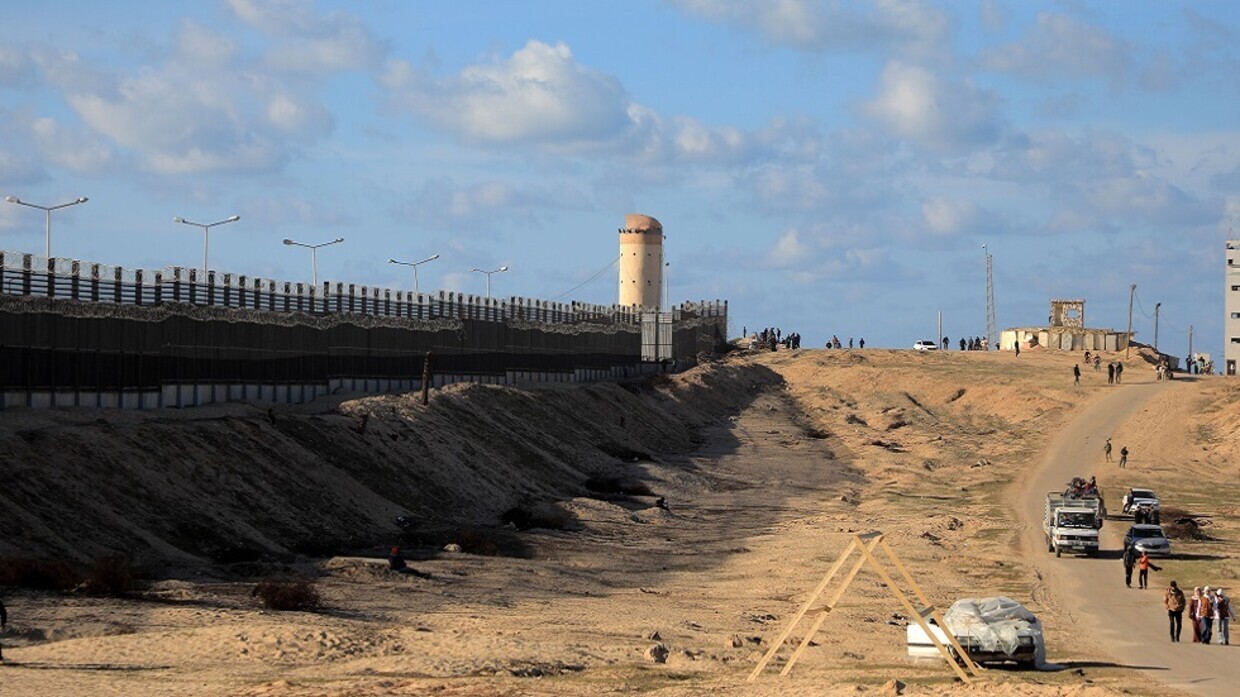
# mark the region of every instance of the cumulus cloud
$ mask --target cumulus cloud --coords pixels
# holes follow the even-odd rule
[[[980,55],[981,65],[987,69],[1033,79],[1090,77],[1106,79],[1116,86],[1123,84],[1130,70],[1132,61],[1130,49],[1125,43],[1099,28],[1060,14],[1040,13],[1031,29],[1020,41],[986,49]]]
[[[768,258],[769,263],[777,267],[787,267],[805,259],[809,251],[806,245],[800,241],[797,230],[790,230],[781,236],[769,253]]]
[[[32,64],[25,53],[12,47],[0,46],[0,87],[25,87],[34,83],[34,72]]]
[[[381,82],[388,88],[392,108],[410,112],[463,143],[478,146],[536,147],[556,154],[615,156],[644,164],[735,165],[771,158],[812,159],[818,148],[818,126],[806,119],[775,117],[767,125],[753,131],[710,125],[688,116],[666,117],[634,101],[615,77],[576,62],[569,46],[548,44],[534,40],[505,58],[495,57],[446,77],[437,77],[402,60],[391,60]]]
[[[67,129],[50,117],[42,117],[35,120],[30,126],[36,145],[45,158],[56,164],[71,170],[81,172],[89,172],[103,170],[114,161],[112,149],[95,138],[77,129]]]
[[[437,79],[403,61],[392,61],[383,81],[392,91],[397,103],[416,112],[441,129],[454,133],[461,141],[499,144],[523,142],[597,143],[614,138],[633,126],[628,96],[615,78],[576,63],[568,46],[531,41],[507,58],[468,67],[455,76]]]
[[[358,18],[341,12],[320,13],[310,0],[228,0],[228,5],[239,18],[271,37],[282,40],[267,53],[267,62],[277,69],[290,72],[319,73],[361,69],[376,65],[382,60],[385,49]]]
[[[979,228],[983,217],[977,205],[971,201],[956,200],[940,197],[933,197],[922,202],[921,213],[925,227],[932,235],[949,237],[975,231]]]
[[[332,119],[325,107],[277,76],[254,71],[237,61],[231,41],[189,21],[179,34],[186,39],[164,65],[143,68],[130,75],[113,75],[88,66],[74,53],[42,55],[40,62],[49,79],[62,90],[65,98],[89,128],[136,153],[145,168],[160,173],[271,171],[283,165],[300,146],[316,141],[331,131]],[[102,157],[95,157],[95,166],[103,164]]]
[[[924,60],[943,52],[950,33],[950,23],[944,12],[930,3],[919,0],[879,0],[869,3],[850,2],[845,0],[777,0],[769,2],[737,2],[733,0],[675,0],[675,4],[688,13],[713,22],[731,25],[743,30],[755,32],[770,43],[817,51],[895,50],[903,55]]]
[[[998,113],[998,98],[992,93],[978,88],[970,83],[945,80],[926,68],[895,61],[887,65],[882,74],[877,98],[863,106],[864,112],[882,125],[893,135],[934,151],[950,152],[993,142],[1001,132],[1001,119]]]

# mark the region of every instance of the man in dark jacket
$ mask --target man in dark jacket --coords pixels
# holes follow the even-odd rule
[[[1138,555],[1136,550],[1135,545],[1129,545],[1125,550],[1122,556],[1122,560],[1124,568],[1126,586],[1131,588],[1131,583],[1133,571],[1136,564]]]

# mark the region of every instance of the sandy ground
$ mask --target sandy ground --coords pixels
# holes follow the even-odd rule
[[[208,415],[223,424],[214,438],[198,415],[0,412],[0,452],[29,467],[0,497],[10,520],[45,463],[32,464],[25,444],[48,437],[105,448],[151,435],[198,444],[190,461],[165,467],[163,487],[206,481],[194,498],[233,501],[202,515],[228,515],[248,545],[267,539],[281,561],[225,566],[204,561],[203,550],[149,524],[141,501],[170,499],[143,468],[144,494],[107,508],[108,496],[66,521],[32,493],[20,528],[0,551],[26,555],[81,535],[99,550],[113,548],[116,524],[145,530],[141,549],[173,562],[138,599],[113,599],[9,589],[0,694],[233,695],[502,695],[895,694],[894,679],[909,684],[903,694],[1057,695],[1182,694],[1115,658],[1070,575],[1094,560],[1053,560],[1029,545],[1028,498],[1057,443],[1066,426],[1131,387],[1105,385],[1105,374],[1086,371],[1082,387],[1071,386],[1072,355],[1029,350],[1020,355],[817,350],[733,356],[637,391],[610,387],[515,390],[465,387],[444,390],[426,410],[403,397],[371,398],[278,413],[278,424],[262,425],[266,406],[225,408]],[[863,571],[788,678],[777,676],[790,646],[754,684],[744,678],[854,532],[880,530],[941,608],[959,597],[1006,594],[1034,609],[1046,624],[1052,673],[993,668],[975,686],[959,686],[944,663],[913,663],[905,657],[905,613],[874,573]],[[1140,411],[1106,428],[1134,451],[1124,477],[1101,463],[1100,442],[1078,443],[1080,474],[1097,474],[1110,492],[1129,485],[1155,485],[1166,500],[1210,516],[1212,541],[1179,543],[1182,581],[1236,578],[1229,542],[1235,536],[1240,388],[1212,378],[1154,388]],[[515,540],[520,557],[444,552],[411,563],[434,574],[431,580],[395,576],[377,559],[354,553],[325,559],[293,554],[277,532],[296,508],[296,497],[272,502],[270,513],[243,498],[255,485],[244,470],[213,476],[212,449],[263,463],[261,476],[295,482],[308,510],[325,497],[370,537],[401,508],[440,522],[433,535],[495,535],[504,550]],[[277,570],[315,572],[327,606],[319,613],[276,613],[260,609],[249,592],[263,563]],[[287,473],[299,460],[282,458],[306,429],[337,428],[332,437],[299,446],[319,454],[352,437],[362,413],[370,414],[365,438],[348,444],[364,467],[340,458],[308,483]],[[497,525],[493,514],[526,497],[560,516],[563,529],[515,532]],[[653,506],[653,496],[585,496],[579,481],[602,471],[638,478],[670,504],[668,512]],[[1135,352],[1125,381],[1151,381]],[[418,434],[418,451],[405,451],[401,434]],[[252,444],[219,434],[254,431]],[[467,518],[487,525],[466,529],[449,524]],[[649,659],[655,645],[667,649],[664,663]],[[80,470],[82,486],[93,492],[90,470]],[[422,496],[394,491],[405,481]],[[368,484],[368,472],[393,471]],[[368,549],[377,558],[387,538]]]

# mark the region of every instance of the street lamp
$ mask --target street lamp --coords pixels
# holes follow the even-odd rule
[[[494,270],[485,270],[477,268],[471,268],[470,272],[477,272],[485,274],[487,278],[487,298],[491,299],[491,275],[497,273],[509,271],[509,266],[502,266]]]
[[[340,243],[344,241],[344,238],[340,238],[327,242],[316,244],[307,244],[294,241],[287,238],[283,240],[283,244],[291,246],[298,246],[311,249],[312,255],[312,285],[317,287],[317,249],[323,247]]]
[[[389,263],[408,266],[412,267],[414,272],[415,286],[415,294],[420,294],[418,272],[418,266],[425,263],[438,259],[440,255],[439,254],[435,254],[421,261],[413,262],[399,261],[392,258],[388,259]]]
[[[175,217],[173,222],[202,228],[204,235],[204,253],[202,270],[205,278],[209,268],[208,263],[208,234],[211,227],[238,221],[240,219],[238,215],[233,215],[223,220],[208,224],[204,224],[192,222],[180,217]]]
[[[17,204],[39,209],[45,211],[46,216],[45,235],[45,256],[50,259],[51,257],[51,247],[50,243],[51,233],[51,229],[50,224],[52,211],[84,203],[89,199],[85,197],[80,197],[74,201],[53,206],[43,206],[27,202],[13,196],[7,196],[6,200],[11,203]]]

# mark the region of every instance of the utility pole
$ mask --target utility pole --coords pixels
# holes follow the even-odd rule
[[[1154,341],[1154,348],[1157,353],[1158,350],[1158,339],[1159,319],[1159,315],[1161,303],[1156,303],[1155,308]]]
[[[938,320],[938,336],[936,344],[942,345],[943,340],[942,321],[942,313],[940,309],[937,314]]]
[[[1189,365],[1191,366],[1193,362],[1193,327],[1194,326],[1190,325],[1188,335],[1188,357]],[[1192,372],[1190,369],[1190,373]]]
[[[1130,355],[1130,351],[1132,340],[1132,319],[1133,301],[1135,294],[1136,284],[1132,284],[1130,290],[1130,300],[1128,312],[1128,319],[1127,340],[1125,353],[1126,358]]]
[[[987,335],[987,345],[988,349],[994,350],[998,349],[997,343],[994,292],[993,286],[992,257],[987,250],[987,246],[983,244],[986,266],[986,300],[987,304],[986,313]]]

